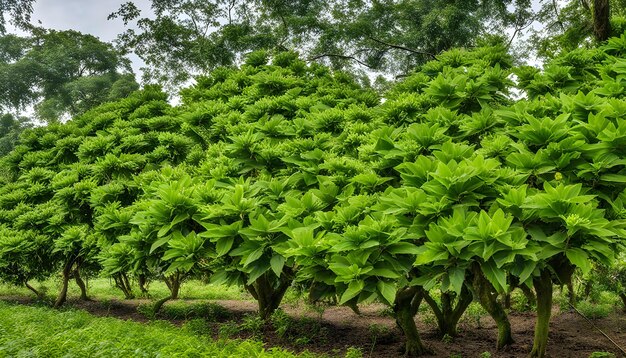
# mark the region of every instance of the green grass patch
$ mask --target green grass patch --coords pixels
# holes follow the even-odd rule
[[[206,284],[198,280],[189,280],[182,284],[179,297],[183,299],[231,300],[252,299],[241,287]],[[92,278],[87,281],[89,295],[99,300],[103,300],[124,299],[124,296],[120,290],[114,286],[114,282],[106,278]],[[34,287],[45,292],[47,296],[53,297],[60,291],[61,285],[61,280],[51,278],[43,282],[30,282]],[[4,284],[0,284],[0,296],[34,296],[33,293],[24,287],[18,287]],[[150,296],[157,298],[165,297],[169,295],[169,291],[165,283],[158,281],[154,281],[149,284],[149,292]],[[76,298],[80,297],[80,292],[78,287],[71,281],[69,287],[68,298]],[[139,298],[139,289],[135,287],[135,293]]]
[[[178,328],[167,322],[159,321],[143,324],[111,318],[94,317],[83,311],[74,310],[58,311],[43,307],[21,306],[0,302],[0,357],[153,357],[157,356],[170,357],[296,357],[296,355],[277,348],[267,350],[263,348],[262,343],[249,340],[225,340],[213,341],[201,336],[190,334],[189,329],[197,331],[198,327],[188,327]],[[314,357],[313,353],[303,353],[299,357]]]

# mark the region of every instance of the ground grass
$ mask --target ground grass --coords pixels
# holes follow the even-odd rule
[[[186,327],[178,328],[164,321],[155,321],[148,324],[143,324],[111,318],[97,318],[83,311],[73,310],[59,311],[44,307],[21,306],[0,302],[0,357],[154,357],[158,356],[169,357],[293,357],[297,355],[278,349],[264,350],[262,343],[248,340],[228,340],[212,341],[202,336],[195,335]],[[299,357],[313,357],[313,354],[305,353]]]
[[[252,297],[240,287],[206,284],[198,280],[190,280],[182,284],[179,296],[183,299],[231,300],[241,300],[252,299]],[[100,300],[104,300],[123,299],[124,297],[121,291],[115,287],[113,281],[106,278],[92,278],[87,281],[89,295]],[[52,297],[56,295],[60,290],[61,280],[49,279],[42,282],[30,282],[34,287],[46,293],[46,295]],[[16,295],[20,296],[35,295],[24,287],[19,287],[0,284],[0,296],[11,296]],[[161,298],[169,295],[169,291],[164,283],[160,281],[150,282],[149,289],[150,296],[154,298]],[[68,294],[70,298],[76,297],[80,296],[79,288],[71,281]],[[137,289],[135,293],[139,298],[139,290]]]

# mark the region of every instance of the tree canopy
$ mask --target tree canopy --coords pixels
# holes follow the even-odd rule
[[[138,88],[127,59],[120,55],[111,44],[104,43],[95,37],[71,30],[61,31],[32,28],[32,36],[22,37],[9,34],[0,37],[0,76],[2,80],[0,86],[0,106],[5,111],[20,110],[33,105],[38,118],[50,121],[54,121],[66,114],[71,116],[79,114],[101,103],[123,97]]]

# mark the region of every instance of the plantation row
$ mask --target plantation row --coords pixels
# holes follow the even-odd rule
[[[18,285],[62,274],[63,286],[55,305],[63,305],[70,280],[75,280],[86,296],[82,275],[110,275],[128,299],[133,297],[133,281],[143,290],[149,280],[164,280],[172,293],[156,305],[177,297],[180,286],[187,278],[202,277],[221,284],[242,285],[258,302],[260,316],[268,319],[290,286],[307,291],[312,301],[330,301],[357,309],[359,303],[377,301],[390,305],[406,339],[406,354],[421,355],[429,350],[421,343],[414,318],[423,300],[432,308],[441,334],[457,335],[457,323],[470,302],[477,300],[498,324],[498,349],[513,343],[509,318],[497,296],[519,286],[536,301],[537,321],[531,357],[545,356],[554,285],[570,285],[576,268],[588,275],[594,265],[611,265],[624,247],[626,207],[626,100],[626,37],[611,39],[603,48],[571,52],[552,61],[543,72],[530,67],[514,68],[503,44],[489,44],[471,51],[455,50],[443,53],[385,93],[384,102],[374,91],[363,88],[349,76],[301,60],[289,51],[272,56],[261,52],[250,54],[241,69],[219,69],[181,93],[182,105],[172,108],[159,88],[148,87],[119,102],[104,105],[66,123],[25,131],[17,148],[2,160],[8,172],[0,191],[0,279]],[[526,99],[513,100],[513,72]],[[432,290],[440,290],[441,300],[433,299]]]

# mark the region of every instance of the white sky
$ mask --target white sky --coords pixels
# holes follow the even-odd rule
[[[105,0],[101,1],[79,0],[36,0],[34,7],[34,11],[32,17],[33,22],[41,21],[44,27],[62,30],[71,29],[94,35],[107,42],[113,41],[124,29],[122,21],[118,19],[109,21],[107,17],[109,14],[118,10],[121,4],[125,3],[128,0]],[[132,0],[142,11],[144,15],[150,11],[150,0]]]

